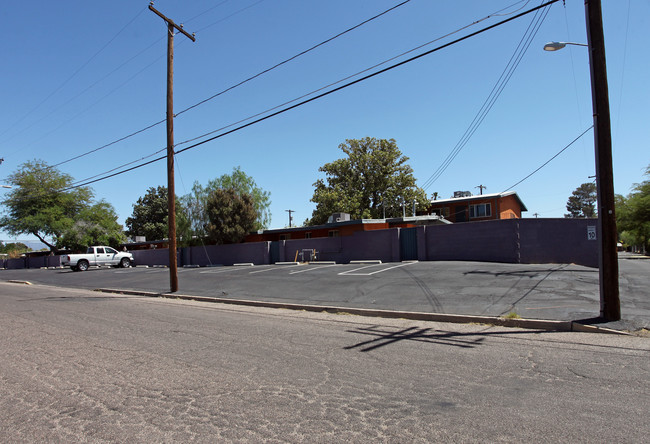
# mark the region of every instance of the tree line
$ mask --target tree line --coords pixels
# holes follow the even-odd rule
[[[103,199],[96,200],[93,189],[86,186],[74,187],[74,178],[41,160],[24,162],[7,180],[12,188],[2,203],[6,211],[0,219],[0,227],[12,235],[30,234],[36,237],[55,253],[61,249],[82,250],[89,245],[110,245],[116,247],[126,242],[128,237],[144,236],[148,240],[162,240],[168,237],[167,187],[151,187],[133,205],[133,214],[126,219],[125,228],[120,224],[114,207]],[[314,182],[315,191],[311,200],[316,206],[311,218],[305,221],[305,225],[324,224],[332,213],[341,212],[350,213],[353,218],[369,218],[399,216],[403,205],[414,203],[422,208],[427,205],[426,192],[415,185],[413,170],[393,139],[387,140],[367,137],[363,139],[350,139],[339,146],[345,156],[318,169],[325,177]],[[250,232],[267,228],[270,224],[270,193],[261,188],[239,167],[235,167],[231,174],[225,174],[210,181],[205,185],[195,182],[190,193],[176,199],[177,240],[181,246],[209,243],[219,244],[239,242]]]
[[[23,163],[7,180],[12,187],[2,202],[5,210],[0,220],[0,227],[12,235],[32,234],[56,253],[59,249],[82,250],[89,245],[110,245],[116,247],[126,242],[128,237],[144,236],[149,241],[167,239],[167,188],[162,186],[150,187],[133,205],[133,213],[126,219],[125,228],[120,224],[114,206],[102,199],[97,200],[92,189],[86,186],[73,188],[73,178],[39,159]],[[413,170],[393,139],[379,139],[367,137],[362,139],[349,139],[338,146],[344,156],[319,168],[322,177],[316,180],[311,201],[316,204],[312,217],[304,221],[304,225],[323,225],[333,213],[349,213],[353,219],[400,217],[405,207],[413,205],[421,211],[428,210],[429,203],[425,191],[416,185]],[[190,193],[176,198],[177,242],[182,246],[241,242],[248,233],[270,227],[270,192],[264,190],[238,166],[232,172],[211,180],[205,185],[195,182]],[[650,180],[635,185],[629,196],[618,195],[616,207],[620,240],[630,245],[644,245],[647,250],[650,233]],[[596,186],[592,183],[586,183],[577,188],[569,198],[565,217],[596,217]],[[650,165],[645,174],[650,175]]]

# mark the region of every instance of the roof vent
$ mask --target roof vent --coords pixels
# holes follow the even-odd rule
[[[332,223],[346,221],[350,221],[350,214],[348,213],[333,213],[328,219],[328,223]]]

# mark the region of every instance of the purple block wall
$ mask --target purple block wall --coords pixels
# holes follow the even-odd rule
[[[8,269],[22,269],[26,268],[26,262],[25,258],[16,258],[14,259],[7,259],[5,264],[5,268]]]
[[[471,261],[500,262],[517,262],[518,253],[515,224],[514,220],[502,220],[430,226],[426,226],[426,260],[448,260]]]
[[[327,238],[288,240],[284,243],[284,260],[293,261],[296,256],[296,252],[305,249],[317,249],[319,261],[334,261],[338,263],[348,263],[352,260],[381,260],[385,262],[391,262],[400,261],[398,229],[384,229],[386,230],[360,231],[350,236]]]
[[[136,266],[139,265],[146,265],[150,266],[157,265],[169,266],[169,250],[165,248],[166,249],[159,249],[137,250],[130,252],[133,254]]]
[[[250,243],[223,245],[217,245],[190,247],[183,249],[183,265],[198,265],[202,266],[215,265],[231,265],[235,263],[253,263],[256,265],[269,264],[269,254],[270,242],[255,242]]]
[[[589,226],[597,227],[597,219],[520,219],[519,228],[521,247],[521,263],[572,263],[592,267],[598,267],[598,241],[588,239],[587,235]]]

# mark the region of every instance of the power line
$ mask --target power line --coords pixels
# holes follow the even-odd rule
[[[558,0],[549,0],[549,1],[531,9],[467,35],[450,42],[427,51],[358,79],[285,108],[217,135],[196,143],[176,152],[178,154],[248,127],[319,99],[386,72],[448,47],[502,25],[557,2]],[[83,186],[116,176],[166,158],[163,156],[145,163],[111,175],[65,189],[66,190]]]
[[[462,37],[400,62],[368,75],[298,103],[230,130],[194,144],[176,152],[178,154],[243,129],[311,102],[386,72],[453,45],[519,18],[554,3],[560,0],[550,0],[548,2],[504,20]],[[144,163],[101,177],[97,176],[111,172],[122,167],[118,167],[114,169],[80,181],[75,182],[75,184],[62,189],[59,191],[66,191],[85,186],[123,174],[148,165],[166,158],[166,156],[161,156]],[[161,151],[146,156],[150,157]],[[128,163],[131,164],[136,161]]]
[[[125,25],[103,46],[60,85],[37,105],[25,114],[17,121],[4,131],[0,135],[4,135],[7,131],[21,122],[44,104],[48,100],[65,86],[69,82],[114,41],[121,33],[143,13],[146,9],[142,9],[136,15],[136,16]],[[21,132],[32,126],[30,126],[22,130]]]
[[[571,146],[589,131],[594,127],[592,125],[584,131],[572,141],[553,156],[547,161],[540,166],[531,173],[513,185],[505,189],[503,192],[514,189],[518,185],[525,181],[540,170],[566,150]]]
[[[541,5],[537,8],[536,13],[521,39],[507,64],[493,88],[474,118],[457,143],[441,164],[427,180],[423,183],[422,188],[426,190],[443,174],[460,152],[466,145],[482,123],[494,105],[515,71],[548,13],[551,8],[547,8],[545,12],[540,11],[542,7],[550,6],[550,3]]]
[[[220,96],[283,65],[308,53],[380,17],[411,1],[412,0],[406,0],[378,14],[321,42],[281,62],[221,91],[176,113],[175,116],[178,116]],[[136,135],[161,124],[165,122],[165,118],[144,128],[129,134],[109,143],[81,154],[65,160],[64,160],[50,167],[56,167],[88,155],[106,148]],[[136,76],[149,67],[149,65],[137,73]],[[118,89],[125,85],[123,83]],[[61,128],[59,126],[53,131]],[[135,76],[126,81],[132,80]],[[90,106],[95,106],[96,102]],[[113,90],[110,94],[117,90]],[[159,41],[158,39],[154,44]]]

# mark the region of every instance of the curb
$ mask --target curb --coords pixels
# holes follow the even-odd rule
[[[459,315],[453,314],[431,313],[369,309],[329,306],[295,304],[202,296],[195,296],[179,294],[103,288],[98,288],[93,291],[128,295],[167,298],[236,305],[316,312],[325,312],[335,314],[349,314],[361,316],[453,323],[465,324],[476,323],[498,326],[539,330],[567,332],[581,332],[631,335],[628,333],[606,328],[582,324],[574,321],[564,321],[525,319],[513,319],[491,316]]]
[[[34,285],[32,283],[28,281],[18,280],[9,280],[5,282],[16,284],[30,285]]]

